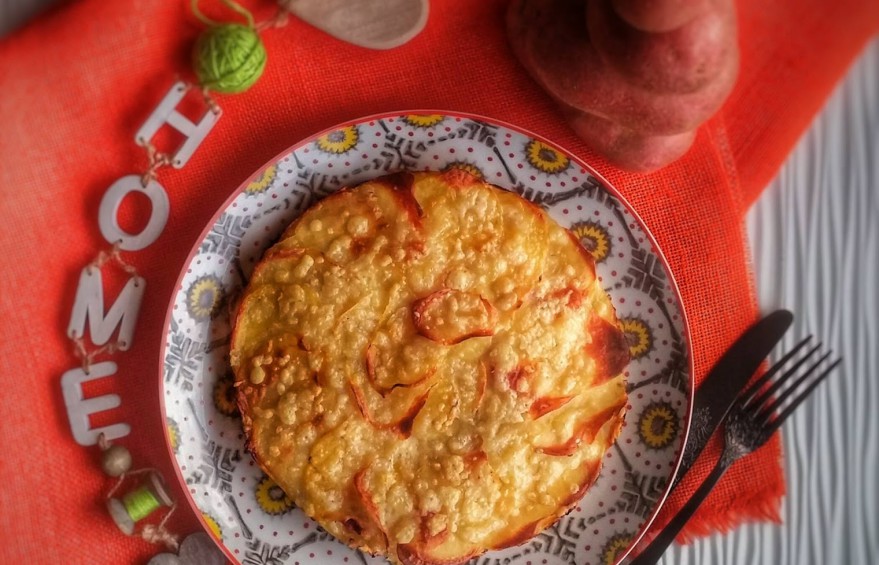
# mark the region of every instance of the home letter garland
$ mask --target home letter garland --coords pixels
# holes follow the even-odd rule
[[[209,92],[238,93],[246,91],[260,78],[266,63],[266,53],[258,33],[269,27],[280,27],[286,23],[286,13],[282,11],[266,22],[256,26],[250,12],[231,0],[221,0],[225,6],[244,17],[245,23],[220,23],[205,17],[198,8],[197,0],[192,0],[192,13],[207,26],[194,45],[193,63],[207,111],[195,122],[176,109],[194,86],[183,81],[174,84],[135,134],[135,142],[146,150],[149,164],[145,172],[121,177],[106,190],[99,206],[98,221],[101,234],[110,245],[81,271],[67,332],[81,365],[62,374],[61,387],[72,435],[81,446],[99,445],[102,454],[101,465],[105,474],[118,480],[106,496],[108,511],[120,530],[129,535],[139,535],[148,541],[163,543],[176,552],[180,545],[178,538],[164,528],[175,506],[158,471],[149,468],[131,471],[131,456],[127,449],[110,441],[130,435],[131,427],[124,421],[92,429],[89,415],[121,406],[121,398],[114,394],[85,398],[82,387],[87,382],[115,375],[118,367],[113,361],[97,359],[130,349],[147,282],[121,254],[145,249],[156,241],[167,223],[170,207],[167,192],[158,181],[158,172],[167,167],[182,169],[219,120],[222,111]],[[128,233],[119,226],[118,212],[123,199],[134,192],[149,198],[151,209],[149,220],[138,233]],[[109,309],[105,313],[103,269],[116,266],[128,279]],[[161,152],[151,143],[157,132],[166,125],[173,128],[185,139],[173,154]],[[188,555],[200,555],[199,562],[205,562],[212,549],[216,562],[218,551],[204,534],[193,534],[182,544]],[[158,524],[138,524],[164,508],[164,515]],[[137,484],[121,495],[117,494],[124,481],[137,477]],[[158,563],[170,556],[163,553],[152,560]]]

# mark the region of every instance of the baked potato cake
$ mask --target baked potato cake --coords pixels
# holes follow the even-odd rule
[[[461,563],[488,550],[520,544],[540,532],[576,504],[598,475],[603,456],[620,432],[627,402],[623,372],[628,360],[628,347],[609,298],[596,278],[593,258],[568,231],[554,222],[543,210],[515,194],[486,184],[461,170],[395,174],[340,191],[320,201],[296,220],[257,265],[237,312],[230,354],[248,447],[262,468],[305,512],[335,536],[350,545],[405,565]]]

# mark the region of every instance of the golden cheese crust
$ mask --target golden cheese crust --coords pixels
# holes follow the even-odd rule
[[[619,434],[627,401],[622,373],[628,361],[628,348],[609,298],[596,279],[592,256],[564,229],[528,201],[455,170],[447,173],[397,173],[326,197],[292,224],[256,267],[236,316],[230,355],[249,449],[262,467],[302,509],[335,536],[350,545],[406,565],[461,563],[488,550],[516,545],[541,532],[575,504],[597,477],[604,454]]]

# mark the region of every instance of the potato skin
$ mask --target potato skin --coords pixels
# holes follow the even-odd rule
[[[706,9],[685,23],[664,32],[649,32],[632,27],[615,12],[610,0],[588,0],[585,18],[587,30],[598,54],[611,66],[628,78],[631,83],[652,92],[663,93],[681,93],[704,92],[705,96],[723,100],[734,84],[738,62],[736,39],[737,29],[733,5],[729,2],[719,3],[715,9]]]
[[[718,0],[611,0],[613,9],[624,21],[634,28],[642,31],[660,33],[670,31],[686,24],[698,16],[712,9],[716,4]]]
[[[619,166],[629,171],[647,173],[655,170],[682,157],[691,147],[696,135],[695,130],[669,135],[652,135],[643,133],[590,113],[568,109],[565,113],[573,130],[593,148]]]
[[[739,63],[735,14],[731,0],[694,3],[699,6],[674,28],[664,29],[670,20],[658,26],[663,31],[651,31],[635,27],[620,14],[611,0],[513,0],[507,11],[507,30],[512,49],[528,72],[557,102],[577,134],[592,147],[621,168],[637,172],[651,172],[681,157],[691,146],[697,128],[718,111],[735,84]],[[675,0],[667,0],[649,4],[653,10],[661,11]]]

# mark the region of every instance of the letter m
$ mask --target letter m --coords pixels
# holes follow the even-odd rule
[[[72,338],[84,338],[87,320],[92,344],[100,346],[107,343],[118,326],[118,342],[120,350],[125,350],[130,347],[146,284],[145,279],[135,276],[129,278],[116,300],[105,314],[104,309],[104,297],[101,270],[93,266],[87,266],[81,273],[68,329],[68,336]]]

